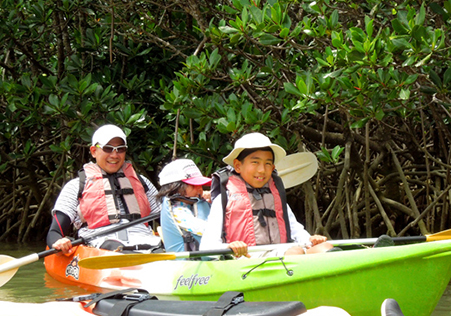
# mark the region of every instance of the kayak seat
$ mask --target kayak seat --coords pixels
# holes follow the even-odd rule
[[[245,302],[243,293],[230,291],[225,293],[216,301],[177,301],[159,300],[154,296],[150,296],[145,290],[139,290],[138,294],[124,294],[120,296],[116,295],[103,299],[96,299],[96,304],[93,310],[94,314],[100,316],[222,316],[243,315],[266,316],[294,316],[307,312],[303,303],[297,301],[283,302]]]
[[[118,249],[125,246],[124,245],[124,244],[116,240],[111,239],[107,239],[109,240],[106,240],[101,244],[99,248],[112,251],[116,251]]]
[[[130,246],[126,246],[122,243],[116,240],[110,239],[108,239],[101,244],[99,248],[112,251],[116,251],[126,253],[133,253],[137,251],[144,251],[152,253],[159,253],[164,252],[163,244],[161,242],[157,245],[155,246],[148,244],[139,244]]]

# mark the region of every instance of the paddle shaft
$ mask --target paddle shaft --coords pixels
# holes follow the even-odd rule
[[[93,269],[100,269],[117,268],[133,266],[157,261],[168,260],[192,258],[221,255],[234,254],[230,248],[225,249],[209,250],[185,252],[173,253],[161,253],[139,254],[119,254],[95,257],[86,258],[79,260],[79,266],[84,268]],[[396,237],[391,239],[396,243],[409,243],[440,240],[451,239],[451,229],[426,236],[418,236]],[[335,246],[340,246],[361,244],[366,245],[376,243],[377,238],[364,238],[362,239],[334,240],[327,241]],[[253,246],[248,248],[249,252],[267,251],[283,247],[298,246],[305,247],[303,244],[292,243],[290,244],[276,244]]]
[[[206,250],[193,252],[185,252],[177,253],[175,254],[176,258],[189,258],[189,259],[202,257],[207,256],[226,255],[228,255],[233,254],[233,250],[229,248],[225,249],[215,250],[210,251]]]
[[[356,245],[358,244],[363,245],[370,245],[376,243],[376,242],[378,238],[363,238],[359,239],[355,239],[333,240],[329,240],[327,241],[335,246]],[[428,241],[427,236],[408,236],[404,237],[392,237],[392,239],[395,244],[400,243],[411,243]],[[451,239],[451,236],[448,238],[447,239]]]
[[[234,254],[231,248],[225,248],[227,249],[206,250],[186,252],[173,253],[176,258],[195,258],[207,256]],[[396,237],[392,237],[393,243],[411,243],[429,241],[441,239],[451,239],[451,235],[447,238],[430,238],[434,236],[433,234],[428,236],[416,236]],[[361,239],[335,240],[329,240],[327,241],[335,246],[340,245],[367,244],[374,244],[378,238],[363,238]],[[250,246],[248,249],[249,252],[270,251],[281,247],[286,248],[288,244],[271,244],[267,245]],[[305,247],[307,245],[296,243],[292,243],[291,246]]]
[[[152,214],[148,216],[127,223],[121,224],[111,228],[103,230],[99,232],[95,233],[90,236],[84,238],[80,238],[75,240],[71,242],[72,246],[76,246],[87,242],[95,238],[117,232],[121,230],[126,229],[137,224],[144,223],[158,218],[160,214]],[[59,252],[59,250],[53,248],[37,253],[31,254],[27,256],[17,259],[10,261],[0,265],[0,273],[11,270],[36,261],[45,257]]]
[[[115,233],[124,229],[126,229],[136,225],[137,224],[145,223],[156,219],[160,217],[160,213],[156,213],[158,214],[151,214],[145,217],[134,220],[130,222],[121,224],[111,228],[103,230],[86,237],[78,239],[71,243],[74,245],[74,243],[80,240],[82,241],[76,244],[78,245],[87,242],[96,238],[102,236],[110,234]]]
[[[233,250],[229,248],[224,248],[226,249],[203,250],[187,252],[171,253],[177,258],[185,258],[190,259],[209,256],[228,255],[232,255],[234,254]],[[248,253],[258,252],[271,251],[280,247],[285,248],[289,248],[288,244],[274,244],[262,245],[252,246],[248,247]],[[305,246],[298,244],[292,244],[292,246]]]
[[[451,228],[440,232],[424,236],[410,236],[396,237],[392,237],[392,239],[395,244],[400,243],[404,243],[427,242],[443,240],[447,240],[451,239]],[[372,244],[376,243],[377,238],[364,238],[360,239],[336,240],[331,240],[327,241],[335,246],[344,245],[352,245],[361,244],[365,245]]]

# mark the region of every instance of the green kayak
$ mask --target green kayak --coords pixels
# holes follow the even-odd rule
[[[334,306],[342,308],[354,316],[379,316],[382,302],[388,298],[396,299],[405,315],[430,316],[451,278],[451,241],[445,240],[399,246],[342,251],[311,255],[288,256],[279,258],[261,258],[220,261],[199,261],[165,260],[124,268],[114,268],[101,270],[81,268],[78,264],[80,259],[98,256],[123,255],[118,253],[80,246],[71,258],[60,254],[45,257],[46,271],[57,280],[67,283],[113,289],[133,287],[142,288],[162,299],[172,300],[176,299],[197,301],[208,300],[216,300],[226,291],[243,291],[246,301],[302,301],[308,309],[320,306]]]

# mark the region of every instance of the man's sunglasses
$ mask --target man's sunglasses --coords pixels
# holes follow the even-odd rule
[[[101,148],[104,152],[109,154],[116,150],[117,153],[125,153],[127,149],[127,146],[125,145],[121,145],[116,147],[109,145],[101,145],[97,144],[96,147]]]

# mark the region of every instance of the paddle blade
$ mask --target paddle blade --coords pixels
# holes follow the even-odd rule
[[[6,283],[14,276],[18,269],[19,268],[12,268],[14,269],[9,269],[3,272],[0,272],[0,287],[4,285]],[[10,256],[4,255],[0,255],[0,267],[1,269],[2,265],[17,259]]]
[[[167,260],[173,260],[178,257],[174,254],[159,253],[151,254],[143,254],[123,254],[107,256],[103,256],[86,258],[80,260],[78,264],[81,267],[89,269],[102,269],[117,268],[134,266],[156,261]]]
[[[431,241],[446,240],[451,239],[451,229],[447,229],[449,230],[441,231],[441,232],[429,235],[426,235],[426,241]]]
[[[284,187],[287,189],[308,181],[317,172],[318,166],[318,162],[316,157],[313,153],[309,152],[303,152],[299,153],[293,154],[287,156],[279,162],[277,163],[276,167],[278,174],[281,178],[284,184]]]

